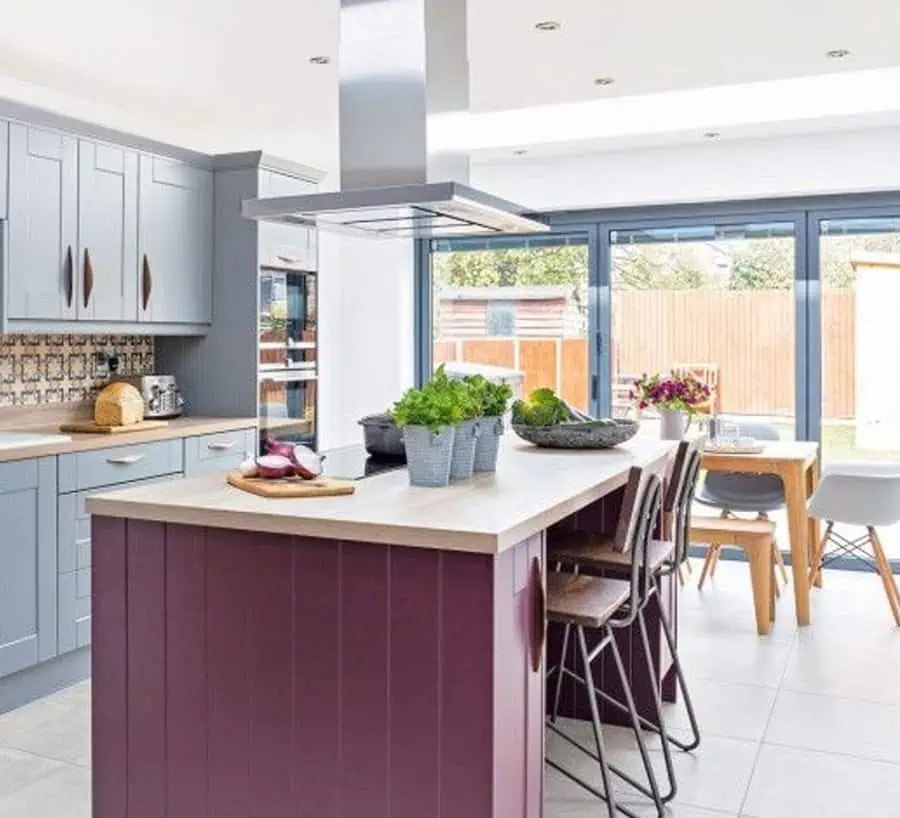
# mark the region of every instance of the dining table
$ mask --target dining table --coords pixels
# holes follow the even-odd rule
[[[770,474],[778,476],[783,482],[788,524],[796,619],[798,626],[806,626],[811,623],[809,573],[810,557],[819,538],[818,521],[807,514],[807,501],[817,487],[819,472],[819,443],[812,441],[760,441],[761,450],[752,452],[732,451],[703,451],[702,468],[710,472]],[[820,571],[815,585],[821,586]]]

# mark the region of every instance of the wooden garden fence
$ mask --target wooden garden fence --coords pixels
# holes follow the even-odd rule
[[[613,293],[614,330],[611,351],[615,373],[621,376],[667,370],[678,364],[713,364],[719,367],[721,408],[723,412],[768,415],[792,415],[794,411],[795,355],[795,303],[792,291],[633,291]],[[541,386],[551,386],[576,405],[585,406],[588,394],[588,347],[586,338],[481,338],[438,340],[434,346],[434,362],[459,360],[497,365],[524,371],[526,392]],[[823,299],[823,417],[830,419],[855,417],[855,302],[853,289],[826,290]]]

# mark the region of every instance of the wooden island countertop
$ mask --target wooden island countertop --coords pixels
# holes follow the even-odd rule
[[[354,496],[293,499],[268,499],[249,494],[225,484],[222,474],[97,494],[88,499],[87,510],[94,515],[217,528],[490,554],[498,554],[574,513],[625,484],[630,466],[657,466],[671,454],[673,443],[640,437],[610,450],[570,451],[539,449],[506,435],[496,474],[482,474],[444,489],[410,488],[406,470],[393,471],[357,482]]]

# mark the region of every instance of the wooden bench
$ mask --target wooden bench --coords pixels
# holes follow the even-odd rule
[[[773,555],[775,528],[774,523],[766,519],[713,518],[693,517],[691,521],[690,542],[708,543],[709,547],[699,585],[701,589],[708,573],[718,558],[719,549],[726,546],[743,548],[749,559],[757,630],[760,635],[767,635],[775,618],[775,599],[776,593],[775,562]]]

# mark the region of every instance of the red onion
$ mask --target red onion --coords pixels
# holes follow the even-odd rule
[[[257,458],[256,463],[261,477],[268,479],[277,479],[292,476],[294,473],[294,465],[287,457],[275,454],[269,454]]]
[[[321,475],[322,471],[322,459],[318,454],[308,447],[303,445],[297,445],[293,447],[292,457],[295,473],[299,476],[305,479],[313,479]]]
[[[289,460],[293,460],[294,444],[287,442],[282,442],[272,439],[266,439],[266,446],[267,452],[271,455],[276,455],[284,457]]]

